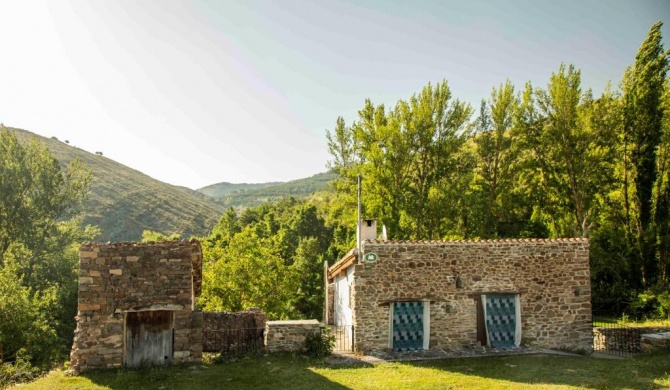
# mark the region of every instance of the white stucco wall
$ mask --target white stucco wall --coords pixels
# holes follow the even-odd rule
[[[335,278],[334,307],[334,322],[336,326],[353,325],[353,312],[350,303],[350,296],[351,284],[353,281],[354,267],[348,267],[346,276],[339,276]]]

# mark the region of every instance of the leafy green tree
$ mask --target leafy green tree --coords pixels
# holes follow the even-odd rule
[[[298,280],[298,285],[295,297],[295,308],[300,314],[306,318],[322,319],[323,314],[324,289],[323,270],[323,265],[324,253],[321,249],[321,245],[317,238],[313,237],[301,238],[293,260],[292,270],[295,276]]]
[[[162,233],[150,230],[143,230],[141,238],[141,242],[153,242],[172,241],[181,239],[181,234],[175,233],[169,235]]]
[[[234,236],[229,245],[224,251],[216,252],[222,256],[215,258],[211,258],[211,253],[206,253],[203,272],[204,276],[203,291],[200,303],[206,311],[240,311],[253,307],[257,307],[264,311],[269,319],[286,319],[293,315],[295,311],[292,307],[295,279],[290,269],[278,255],[273,252],[271,243],[257,235],[252,227],[247,227]]]
[[[0,133],[0,209],[0,264],[2,264],[4,254],[12,243],[20,242],[32,251],[40,252],[42,246],[49,236],[54,234],[59,220],[63,220],[75,215],[90,189],[91,171],[77,160],[75,160],[62,169],[56,158],[33,137],[27,145],[21,144],[10,130],[2,129]],[[31,261],[28,272],[35,266],[35,262]]]
[[[360,173],[363,177],[363,201],[364,215],[374,216],[387,226],[391,237],[410,237],[433,238],[439,237],[444,233],[443,222],[451,207],[457,207],[455,202],[445,208],[443,193],[440,189],[449,181],[459,183],[453,176],[458,173],[461,162],[459,152],[467,137],[471,107],[457,99],[453,99],[447,82],[443,81],[434,86],[428,85],[407,101],[399,101],[392,110],[387,111],[384,105],[376,106],[368,99],[358,114],[358,121],[348,130],[340,119],[333,136],[329,135],[329,149],[333,157],[331,165],[341,176],[337,190],[342,192],[351,209],[355,213],[356,188],[354,178]]]
[[[479,235],[486,238],[500,236],[499,225],[509,219],[507,214],[510,208],[509,196],[513,189],[516,164],[516,151],[513,146],[514,138],[513,128],[518,102],[513,85],[508,80],[497,88],[492,89],[489,106],[483,101],[477,124],[477,133],[474,137],[474,143],[476,144],[477,166],[476,184],[481,188],[482,197],[480,203],[484,205],[484,218],[479,229]]]
[[[10,130],[0,130],[0,236],[0,352],[2,359],[12,361],[20,354],[21,358],[44,368],[57,360],[67,356],[72,342],[77,301],[77,280],[78,248],[80,242],[93,239],[100,231],[89,226],[81,229],[81,221],[72,218],[84,200],[90,187],[91,171],[76,161],[62,167],[54,156],[35,139],[21,144]]]
[[[632,271],[641,275],[640,280],[647,286],[653,285],[658,279],[659,266],[656,256],[656,237],[653,224],[654,200],[654,186],[658,179],[657,160],[658,149],[662,139],[663,113],[662,100],[668,68],[668,53],[663,49],[661,32],[662,22],[657,22],[652,27],[637,53],[635,63],[627,72],[624,84],[624,126],[625,142],[630,153],[629,161],[634,190],[631,198],[636,207],[635,228],[639,255],[638,266]]]

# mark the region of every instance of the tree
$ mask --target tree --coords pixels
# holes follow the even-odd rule
[[[629,161],[634,190],[632,200],[637,210],[635,225],[639,257],[637,266],[634,272],[641,273],[643,285],[653,285],[658,276],[659,267],[656,257],[656,236],[653,230],[653,202],[654,186],[658,179],[657,162],[657,153],[662,136],[663,114],[662,100],[668,68],[668,53],[663,49],[661,32],[662,22],[657,22],[652,27],[638,51],[634,65],[627,71],[624,83],[624,126],[625,142],[630,153]]]
[[[20,354],[25,361],[45,367],[67,355],[72,341],[77,299],[77,279],[78,243],[95,237],[100,232],[91,226],[81,229],[79,220],[73,219],[89,190],[91,171],[76,160],[62,167],[53,155],[34,138],[26,144],[20,143],[14,133],[9,130],[0,130],[0,220],[0,352],[2,359],[12,361]]]
[[[416,238],[440,238],[443,233],[443,221],[450,211],[444,204],[445,200],[440,189],[448,182],[461,182],[453,176],[460,173],[459,150],[467,138],[468,122],[472,111],[470,106],[452,97],[447,81],[443,81],[434,86],[429,84],[407,101],[400,100],[393,109],[387,111],[384,105],[375,105],[368,99],[358,114],[358,119],[349,131],[339,119],[334,135],[329,135],[329,149],[333,157],[332,165],[341,176],[336,187],[350,204],[355,197],[356,188],[353,184],[356,175],[363,174],[363,214],[375,217],[388,227],[391,237]],[[456,201],[448,206],[455,207]]]
[[[57,229],[57,222],[75,215],[90,189],[91,171],[76,159],[62,169],[56,158],[33,137],[27,145],[22,145],[11,131],[3,129],[0,133],[0,213],[0,265],[2,264],[4,254],[12,243],[20,242],[37,254],[41,251],[43,244]],[[34,261],[29,268],[34,267]]]
[[[212,253],[205,253],[203,293],[200,301],[206,311],[240,311],[253,307],[257,307],[264,311],[270,319],[285,319],[290,317],[294,312],[292,305],[296,280],[290,269],[278,255],[273,252],[270,240],[259,237],[250,225],[234,236],[229,245],[224,251],[216,251],[221,256],[217,258],[211,258]]]
[[[477,133],[474,137],[477,156],[477,181],[482,190],[484,209],[484,218],[479,230],[481,237],[494,237],[499,235],[498,225],[506,219],[503,215],[510,205],[501,198],[508,197],[512,190],[516,155],[513,146],[513,132],[514,120],[518,104],[513,85],[508,80],[503,84],[492,90],[488,106],[483,100],[477,124]]]
[[[179,240],[181,237],[181,235],[177,233],[174,233],[170,235],[164,234],[156,231],[148,230],[143,230],[141,237],[141,242],[155,242],[170,241]]]
[[[313,319],[311,318],[321,319],[323,312],[324,287],[323,272],[323,252],[320,247],[321,245],[315,237],[301,238],[293,260],[293,273],[298,280],[298,287],[295,296],[295,309],[305,318]]]

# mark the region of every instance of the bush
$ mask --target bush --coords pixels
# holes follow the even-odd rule
[[[44,372],[44,370],[30,364],[30,357],[26,352],[24,348],[17,353],[16,360],[12,363],[6,362],[4,363],[0,362],[0,389],[10,385],[27,382],[36,378]]]
[[[330,329],[324,326],[319,333],[312,333],[307,336],[305,342],[305,352],[310,356],[319,358],[329,356],[333,351],[335,343],[335,337]]]
[[[638,294],[636,298],[632,303],[629,310],[631,315],[637,319],[670,319],[670,288],[667,286],[658,286],[654,288],[648,289]]]

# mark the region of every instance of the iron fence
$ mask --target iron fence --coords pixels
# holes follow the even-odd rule
[[[634,356],[642,351],[641,344],[641,329],[619,324],[610,319],[597,316],[594,314],[592,323],[593,325],[593,346],[594,352],[599,352],[617,356],[626,357]]]
[[[334,351],[339,352],[354,352],[354,325],[335,326],[337,325],[330,325],[328,326],[332,333],[335,337],[335,342]]]
[[[264,336],[265,328],[245,328],[243,329],[209,330],[203,332],[203,352],[217,352],[224,356],[235,356],[259,352],[263,351],[265,346],[264,341]]]

